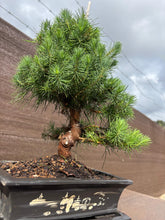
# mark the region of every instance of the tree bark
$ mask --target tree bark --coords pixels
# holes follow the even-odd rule
[[[71,148],[75,145],[76,141],[78,141],[81,135],[81,130],[79,122],[80,116],[80,111],[75,111],[77,110],[70,109],[70,120],[69,124],[70,130],[64,134],[61,134],[60,139],[60,141],[58,147],[58,155],[63,157],[66,158],[71,158]]]

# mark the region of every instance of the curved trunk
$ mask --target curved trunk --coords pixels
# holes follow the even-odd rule
[[[81,131],[79,122],[80,116],[80,111],[75,111],[77,110],[70,109],[70,124],[69,124],[71,129],[67,132],[66,133],[61,135],[60,137],[60,141],[58,147],[58,155],[63,156],[61,157],[67,158],[71,157],[71,149],[74,145],[79,139],[81,135]]]

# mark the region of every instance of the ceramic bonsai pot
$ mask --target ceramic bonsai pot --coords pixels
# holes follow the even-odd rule
[[[56,180],[58,179],[38,178],[14,178],[4,171],[0,169],[0,220],[27,220],[40,219],[45,220],[78,219],[92,218],[95,216],[101,216],[97,219],[129,220],[130,218],[117,210],[118,201],[121,194],[125,187],[133,183],[132,181],[124,179],[105,173],[103,174],[113,177],[111,180],[90,180],[70,179]],[[96,171],[101,173],[100,171]]]

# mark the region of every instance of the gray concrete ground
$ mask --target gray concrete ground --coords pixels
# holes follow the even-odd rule
[[[124,191],[121,196],[119,203],[119,210],[125,213],[134,220],[165,220],[165,200],[159,198],[153,197],[143,194],[139,193],[129,190],[124,190]]]

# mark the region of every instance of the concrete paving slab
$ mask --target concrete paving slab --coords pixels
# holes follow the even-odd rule
[[[124,191],[121,196],[118,209],[123,212],[127,214],[133,220],[165,220],[165,200],[158,198],[153,197],[143,194],[129,190],[124,190]]]

